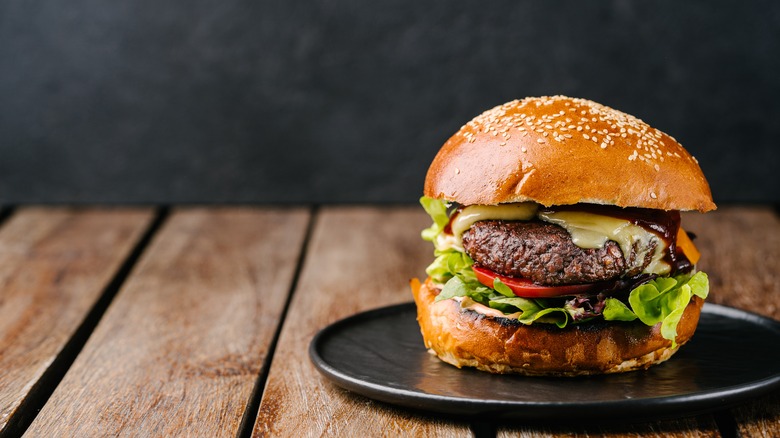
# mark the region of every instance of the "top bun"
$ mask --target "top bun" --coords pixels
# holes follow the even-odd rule
[[[424,194],[429,197],[457,202],[466,205],[493,205],[503,203],[532,201],[546,206],[585,203],[670,210],[697,210],[703,212],[715,209],[709,186],[696,160],[672,137],[632,116],[588,100],[561,96],[528,98],[513,101],[484,112],[465,125],[445,143],[434,159],[426,176]]]

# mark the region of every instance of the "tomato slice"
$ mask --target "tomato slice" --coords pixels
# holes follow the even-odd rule
[[[487,269],[475,266],[472,266],[478,281],[485,286],[492,288],[495,278],[497,278],[511,289],[515,295],[525,298],[540,298],[582,294],[598,288],[598,284],[593,283],[587,284],[556,286],[545,286],[537,285],[528,279],[504,276]]]

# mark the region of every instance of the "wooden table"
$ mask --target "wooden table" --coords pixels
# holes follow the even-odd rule
[[[315,332],[334,321],[363,310],[411,300],[407,279],[421,275],[432,257],[432,247],[419,239],[419,231],[430,223],[419,207],[354,207],[243,208],[97,208],[25,207],[2,210],[0,232],[0,430],[9,435],[47,436],[228,436],[271,435],[394,436],[398,435],[487,436],[646,436],[780,436],[780,394],[774,394],[745,405],[715,413],[664,421],[576,428],[552,425],[494,424],[489,420],[471,423],[417,413],[375,402],[338,388],[318,374],[308,359],[307,347]],[[699,266],[711,275],[711,302],[726,304],[780,320],[780,221],[775,210],[764,207],[724,207],[708,215],[685,214],[684,226],[699,236],[697,243],[704,256]]]

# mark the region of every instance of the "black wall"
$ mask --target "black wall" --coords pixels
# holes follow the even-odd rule
[[[718,202],[780,202],[780,2],[649,1],[380,1],[124,0],[5,0],[0,3],[0,203],[61,202],[408,202],[419,197],[426,168],[440,145],[465,122],[485,109],[517,97],[558,93],[589,98],[633,114],[676,137],[699,159]]]

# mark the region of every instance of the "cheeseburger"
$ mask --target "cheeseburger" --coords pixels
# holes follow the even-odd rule
[[[521,99],[490,109],[465,125],[443,145],[428,170],[421,203],[434,222],[421,236],[434,244],[436,258],[426,271],[428,279],[411,283],[425,346],[440,359],[458,367],[472,367],[494,373],[569,376],[612,373],[643,369],[666,360],[693,336],[708,289],[708,276],[695,268],[700,255],[680,222],[680,210],[705,212],[716,208],[707,182],[697,162],[675,139],[630,115],[587,100],[558,96]]]

